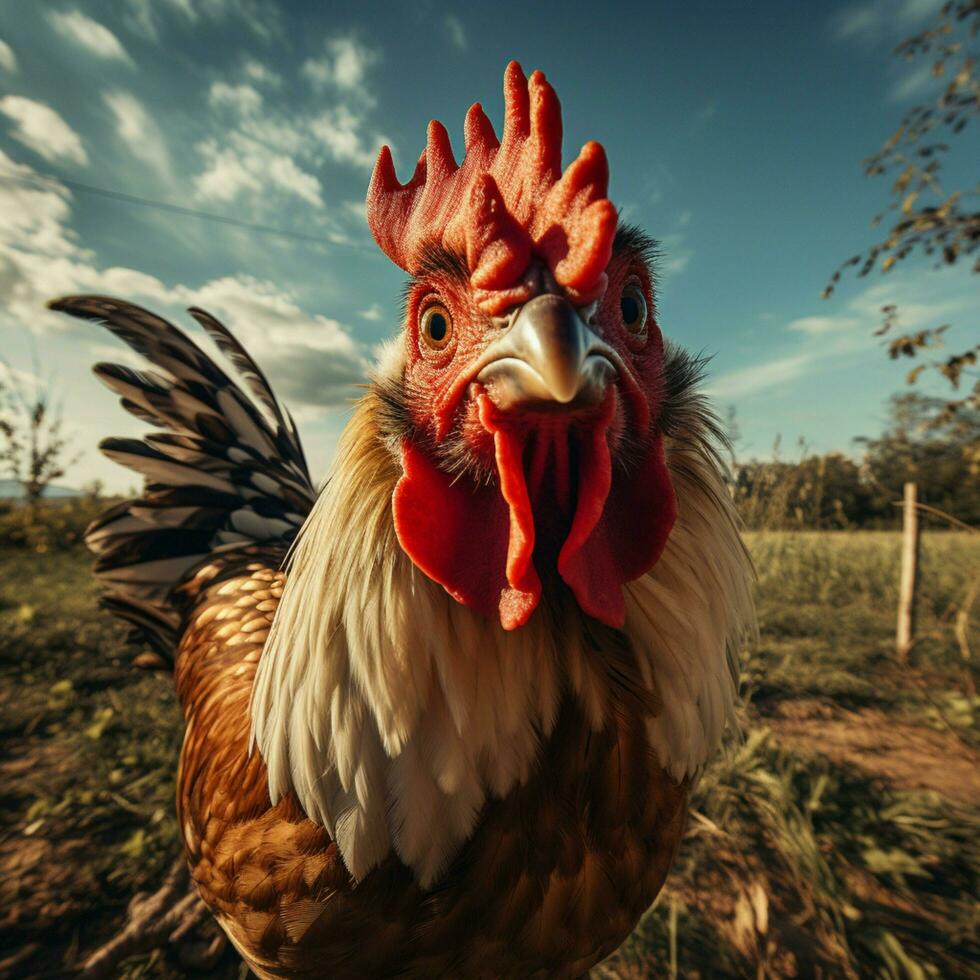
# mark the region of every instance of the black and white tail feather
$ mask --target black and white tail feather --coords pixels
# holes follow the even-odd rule
[[[108,457],[144,475],[143,495],[112,507],[86,530],[86,543],[97,557],[96,572],[106,588],[102,605],[133,625],[133,636],[150,645],[165,666],[172,665],[182,614],[175,590],[195,567],[217,555],[256,549],[283,558],[317,497],[295,424],[248,353],[225,327],[202,309],[189,310],[234,368],[235,380],[176,326],[137,306],[105,296],[71,296],[50,303],[51,309],[101,323],[152,364],[152,369],[138,370],[118,364],[97,363],[94,374],[121,397],[125,410],[161,430],[139,439],[107,438],[99,446]]]

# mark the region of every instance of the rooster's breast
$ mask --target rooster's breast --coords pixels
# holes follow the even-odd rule
[[[566,700],[529,782],[485,804],[476,829],[436,887],[424,892],[394,855],[358,883],[353,882],[329,833],[306,818],[292,796],[271,805],[259,754],[249,752],[249,701],[256,664],[281,591],[282,575],[257,563],[241,573],[209,584],[194,610],[177,659],[177,680],[187,719],[178,790],[179,817],[189,862],[199,891],[249,965],[262,977],[579,976],[621,944],[662,886],[683,829],[687,787],[671,781],[649,749],[642,716],[626,708],[598,732],[592,731],[575,702]]]

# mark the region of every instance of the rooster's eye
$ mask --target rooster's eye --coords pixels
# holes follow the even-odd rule
[[[624,325],[629,332],[640,335],[645,329],[647,317],[647,307],[645,298],[641,289],[637,286],[628,286],[623,292],[620,305]]]
[[[438,351],[445,349],[452,339],[453,327],[451,315],[444,305],[434,304],[427,307],[422,314],[420,321],[420,335],[425,345],[431,349]]]

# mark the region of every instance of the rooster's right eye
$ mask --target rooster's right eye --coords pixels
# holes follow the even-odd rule
[[[452,318],[446,307],[440,304],[434,304],[427,307],[421,315],[420,324],[420,335],[425,345],[431,349],[437,351],[444,350],[449,344],[452,338],[453,329]]]

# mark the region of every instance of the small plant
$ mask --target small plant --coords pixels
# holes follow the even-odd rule
[[[56,480],[64,476],[67,470],[80,457],[69,455],[68,440],[63,431],[63,420],[60,408],[52,407],[50,390],[35,374],[24,378],[5,365],[0,380],[0,465],[21,485],[28,510],[33,511],[46,489]]]

